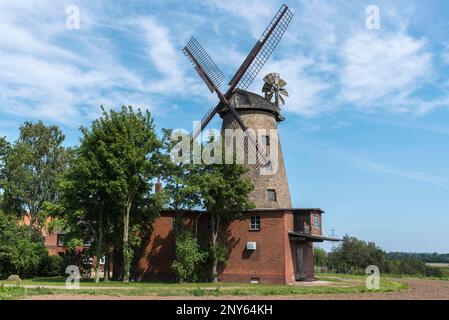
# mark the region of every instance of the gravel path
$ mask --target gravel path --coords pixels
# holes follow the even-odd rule
[[[52,295],[33,296],[26,298],[32,300],[168,300],[166,299],[181,300],[191,299],[200,300],[210,300],[214,299],[223,300],[312,300],[449,300],[449,281],[439,280],[411,279],[397,279],[397,281],[408,284],[408,289],[396,292],[384,293],[385,292],[377,293],[337,294],[309,294],[289,296],[218,296],[220,297],[208,296],[197,297],[191,296],[178,296],[174,297],[158,296],[114,296],[98,295],[94,296],[90,295],[60,295],[58,294]]]

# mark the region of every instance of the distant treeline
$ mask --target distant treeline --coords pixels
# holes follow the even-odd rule
[[[314,248],[314,253],[315,265],[323,270],[332,272],[352,274],[365,274],[367,267],[371,265],[377,266],[381,273],[395,275],[406,275],[444,278],[449,277],[449,270],[446,268],[437,268],[432,266],[426,265],[426,261],[435,263],[439,262],[446,263],[449,255],[436,254],[400,253],[387,253],[379,247],[373,242],[366,242],[353,237],[345,236],[342,241],[329,253],[319,248]]]
[[[396,252],[390,252],[388,253],[387,254],[388,258],[392,260],[404,260],[417,259],[427,263],[449,263],[449,253],[447,254],[431,253],[418,253]]]

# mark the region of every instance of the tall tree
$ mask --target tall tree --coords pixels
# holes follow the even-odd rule
[[[152,180],[158,176],[161,143],[155,132],[153,121],[149,112],[144,113],[139,110],[135,113],[131,107],[123,107],[117,112],[112,110],[107,113],[103,108],[103,116],[94,121],[90,129],[83,128],[83,139],[94,142],[89,143],[90,155],[95,158],[98,163],[93,166],[97,172],[99,190],[103,189],[105,193],[104,197],[111,203],[115,204],[116,211],[120,217],[122,229],[123,279],[124,283],[129,281],[132,252],[131,246],[136,240],[135,235],[143,221],[154,215],[158,210],[160,201],[151,192],[153,187]],[[107,202],[102,202],[100,208],[104,207]],[[97,195],[98,199],[102,199],[103,195]]]
[[[43,206],[46,201],[55,202],[58,197],[58,190],[57,185],[63,171],[65,170],[67,161],[67,151],[62,145],[65,137],[57,126],[47,126],[40,121],[36,123],[26,122],[20,127],[20,135],[18,140],[11,146],[6,148],[6,153],[3,157],[4,165],[3,172],[2,187],[4,190],[4,201],[3,206],[6,213],[13,213],[20,216],[28,215],[30,219],[30,233],[33,228],[40,229],[44,226],[45,219],[41,215]]]
[[[227,251],[225,245],[220,237],[230,222],[243,218],[243,211],[253,208],[254,204],[249,199],[248,195],[254,189],[249,179],[245,178],[244,175],[248,170],[245,166],[234,163],[225,165],[223,160],[221,164],[202,164],[197,166],[196,171],[190,178],[190,182],[196,188],[201,200],[201,206],[207,211],[210,216],[211,228],[212,270],[212,276],[213,282],[218,282],[218,274],[217,270],[219,261],[223,261]]]
[[[0,137],[0,211],[2,207],[3,209],[3,198],[5,179],[5,170],[4,172],[5,159],[7,152],[8,149],[10,145],[9,144],[5,137]]]
[[[67,174],[63,183],[64,197],[64,210],[60,210],[64,219],[67,223],[70,238],[82,241],[89,240],[93,240],[92,244],[95,249],[96,260],[95,267],[95,281],[99,283],[99,260],[102,258],[104,250],[104,229],[108,230],[110,216],[114,214],[113,206],[113,199],[109,199],[107,192],[107,181],[101,180],[104,175],[97,148],[98,141],[87,131],[85,131],[80,146],[77,150],[76,156],[72,167]]]
[[[194,165],[192,161],[184,162],[173,158],[173,153],[179,153],[175,156],[181,158],[182,151],[176,149],[176,145],[185,137],[180,134],[176,134],[179,139],[172,139],[173,130],[169,129],[163,129],[163,135],[162,139],[163,145],[162,149],[163,151],[160,162],[160,172],[165,184],[164,191],[168,198],[168,206],[176,211],[177,215],[175,221],[175,232],[179,231],[182,224],[183,215],[182,211],[191,209],[201,204],[197,188],[193,182],[192,177],[198,173],[199,166]],[[187,160],[192,160],[192,156],[190,153]],[[187,137],[187,141],[190,141],[190,137]]]

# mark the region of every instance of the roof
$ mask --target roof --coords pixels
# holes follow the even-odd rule
[[[306,240],[314,242],[319,242],[328,241],[337,242],[342,241],[342,239],[329,237],[326,237],[318,235],[307,234],[294,231],[289,231],[289,236],[294,239],[301,240]]]
[[[319,208],[257,208],[253,209],[250,209],[242,212],[266,212],[287,211],[293,211],[296,213],[308,213],[312,211],[317,211],[321,213],[325,213],[326,212]],[[206,212],[206,210],[179,210],[179,211],[187,213],[198,213],[198,214]],[[161,211],[169,212],[176,211],[175,209],[165,209]]]
[[[270,102],[263,97],[255,93],[238,89],[236,89],[233,94],[229,100],[229,104],[238,110],[259,110],[266,111],[273,114],[278,122],[285,120],[280,114],[280,110],[275,104]],[[228,112],[227,106],[221,110],[220,115],[221,116]]]

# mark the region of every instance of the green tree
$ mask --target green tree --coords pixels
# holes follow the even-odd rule
[[[190,182],[197,191],[200,197],[201,206],[207,211],[210,217],[211,227],[211,240],[212,276],[213,282],[218,282],[218,277],[217,270],[219,262],[225,261],[226,249],[222,238],[221,240],[222,233],[232,221],[243,218],[243,211],[253,208],[254,204],[248,198],[249,193],[254,189],[249,179],[245,178],[244,175],[248,170],[245,166],[234,163],[226,165],[223,158],[222,164],[207,164],[197,165],[195,172],[190,178]],[[223,151],[222,156],[225,156]]]
[[[382,272],[385,272],[387,267],[387,262],[386,253],[372,242],[366,242],[353,237],[345,236],[339,245],[328,254],[328,262],[330,266],[339,270],[344,270],[354,272],[363,272],[370,265],[375,265],[379,267]]]
[[[162,147],[163,153],[160,164],[160,171],[165,183],[164,189],[169,196],[168,199],[168,203],[169,207],[177,211],[180,211],[184,209],[191,209],[201,203],[195,187],[191,184],[191,177],[196,174],[196,165],[191,162],[187,163],[176,161],[170,157],[172,152],[176,151],[174,148],[179,141],[184,137],[180,133],[179,140],[172,140],[171,138],[174,131],[170,129],[163,129]],[[192,160],[192,156],[190,156],[188,160]],[[191,140],[188,136],[187,139]]]
[[[3,196],[5,180],[5,174],[4,167],[5,163],[7,151],[10,146],[8,142],[5,137],[0,137],[0,209],[3,208]]]
[[[29,215],[30,221],[30,235],[34,227],[38,231],[44,226],[45,218],[41,213],[45,202],[55,202],[58,198],[58,183],[62,173],[66,169],[67,157],[67,151],[62,145],[65,137],[57,126],[47,126],[40,122],[35,123],[25,122],[20,128],[20,137],[12,146],[6,147],[3,140],[1,149],[3,153],[2,183],[1,187],[4,191],[3,207],[6,213],[20,216]]]
[[[48,254],[43,242],[43,238],[39,234],[35,233],[30,234],[28,229],[26,227],[18,225],[15,219],[12,219],[5,215],[0,209],[0,278],[5,278],[12,274],[17,274],[21,277],[27,277],[32,276],[38,273],[41,262]]]
[[[139,239],[137,235],[140,227],[148,226],[154,216],[159,212],[162,202],[161,198],[151,193],[153,179],[158,176],[161,143],[156,134],[150,112],[134,112],[132,107],[123,107],[117,112],[112,110],[107,113],[103,108],[103,116],[93,122],[91,128],[82,128],[83,138],[80,149],[86,148],[86,156],[82,161],[81,170],[89,171],[88,175],[93,174],[92,182],[85,194],[93,194],[86,207],[97,207],[97,220],[100,227],[104,220],[102,210],[108,204],[111,208],[111,220],[122,226],[123,282],[129,282],[132,247],[138,245]]]
[[[326,266],[328,262],[328,257],[327,253],[324,249],[320,248],[314,248],[314,265],[319,267],[324,266]]]

